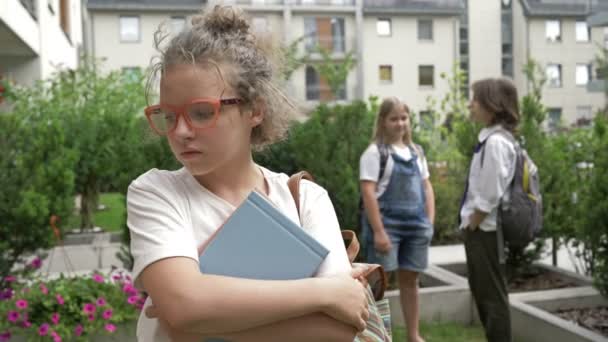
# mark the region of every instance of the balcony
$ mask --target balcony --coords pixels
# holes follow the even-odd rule
[[[0,50],[0,56],[27,57],[32,57],[39,54],[40,44],[40,32],[36,14],[35,1],[31,0],[27,1],[23,0],[0,0],[0,46],[3,46]]]

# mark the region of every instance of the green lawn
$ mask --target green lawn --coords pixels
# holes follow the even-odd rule
[[[484,342],[486,341],[483,330],[480,326],[467,326],[456,323],[446,322],[421,322],[420,331],[421,329],[421,336],[428,342]],[[405,328],[395,327],[393,330],[393,341],[398,342],[407,341]]]
[[[94,225],[100,227],[108,232],[120,232],[122,227],[123,221],[125,218],[125,205],[124,196],[119,193],[104,193],[100,195],[100,203],[106,206],[105,210],[95,211],[93,220]],[[69,229],[77,229],[80,225],[80,216],[76,212],[68,221],[65,227]]]

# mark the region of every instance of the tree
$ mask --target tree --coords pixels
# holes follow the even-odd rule
[[[97,205],[98,195],[102,184],[119,189],[125,189],[127,184],[140,172],[141,158],[139,147],[142,141],[137,120],[144,107],[144,90],[141,72],[133,72],[126,74],[118,71],[102,74],[97,61],[84,57],[79,68],[73,71],[62,71],[50,81],[49,92],[56,103],[55,110],[62,115],[66,129],[70,132],[70,138],[66,142],[69,147],[79,152],[79,158],[75,168],[76,179],[75,189],[81,196],[81,229],[89,229],[93,227],[92,217]]]
[[[321,62],[312,65],[319,74],[322,77],[326,80],[335,98],[336,98],[338,93],[343,89],[349,73],[355,67],[356,63],[353,52],[348,52],[344,57],[342,61],[338,62],[333,58],[331,51],[325,48],[319,46],[315,49],[320,55],[322,59]]]
[[[67,145],[71,136],[62,123],[63,117],[60,104],[54,96],[47,82],[40,82],[29,89],[6,85],[6,93],[8,112],[0,113],[0,189],[0,289],[5,288],[4,279],[14,267],[24,262],[24,256],[49,247],[53,244],[51,228],[49,222],[51,216],[56,215],[62,218],[68,217],[73,207],[73,200],[75,173],[78,152]]]
[[[285,80],[289,80],[295,71],[299,68],[306,63],[306,61],[309,57],[310,53],[305,53],[304,56],[299,56],[299,47],[300,43],[304,41],[308,37],[302,36],[295,40],[285,47],[283,49],[284,62],[283,69],[283,76]]]

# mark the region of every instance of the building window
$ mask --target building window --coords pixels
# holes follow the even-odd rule
[[[173,34],[177,34],[181,32],[185,27],[186,23],[186,21],[185,17],[181,16],[175,16],[171,18],[171,29]]]
[[[380,65],[379,68],[379,78],[381,83],[392,83],[393,81],[392,65]]]
[[[433,21],[430,19],[418,19],[417,23],[418,33],[418,40],[433,40]]]
[[[576,107],[577,115],[577,120],[580,119],[591,119],[592,117],[592,107],[590,106],[578,106]]]
[[[337,92],[337,94],[332,94],[332,91],[328,83],[320,76],[315,68],[309,65],[310,66],[306,66],[305,74],[306,86],[306,99],[310,100],[329,101],[333,99],[346,100],[346,84],[343,84],[341,88]]]
[[[546,37],[547,41],[552,42],[561,42],[561,24],[560,20],[547,20],[546,23]]]
[[[424,87],[433,87],[434,85],[434,66],[430,65],[422,65],[418,67],[419,79],[419,86]]]
[[[70,11],[69,1],[67,0],[60,0],[60,25],[63,31],[66,35],[68,37],[70,37]]]
[[[376,25],[377,31],[378,36],[391,36],[392,34],[392,26],[391,19],[387,18],[379,18]]]
[[[561,122],[562,113],[562,109],[560,108],[548,108],[548,116],[549,120],[548,124],[550,130],[556,130],[559,126]]]
[[[576,41],[579,42],[589,42],[590,40],[590,36],[591,32],[589,27],[585,21],[577,21],[576,24]]]
[[[326,18],[304,17],[304,29],[306,38],[305,43],[305,48],[307,52],[314,52],[319,47],[320,47],[331,52],[345,52],[345,37],[344,18],[339,18],[335,17],[331,18]]]
[[[551,87],[561,87],[562,85],[562,68],[561,64],[548,64],[546,68],[546,70],[547,84]]]
[[[139,16],[120,16],[120,38],[121,42],[138,42],[140,38]]]
[[[576,85],[579,86],[584,86],[588,84],[588,83],[591,79],[591,65],[589,64],[577,64],[576,67]]]
[[[267,32],[268,30],[268,23],[266,18],[264,17],[253,17],[252,20],[252,28],[254,32],[263,33]]]
[[[435,123],[434,124],[434,119],[431,111],[425,110],[419,112],[420,120],[420,127],[424,130],[429,130],[433,128]]]

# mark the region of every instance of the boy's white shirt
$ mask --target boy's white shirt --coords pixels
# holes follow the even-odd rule
[[[205,242],[236,208],[232,205],[203,187],[195,179],[186,169],[182,169],[175,171],[168,171],[153,169],[142,175],[130,184],[127,196],[128,224],[131,236],[131,251],[134,257],[133,278],[138,286],[138,277],[147,266],[156,261],[169,257],[188,257],[198,262],[198,247]],[[338,221],[332,204],[326,191],[321,187],[311,182],[302,181],[300,188],[300,205],[303,225],[303,229],[331,251],[321,265],[316,276],[326,276],[334,274],[350,272],[351,268],[341,235]],[[269,200],[292,220],[299,223],[299,218],[295,204],[287,186],[288,176],[261,168],[269,187]],[[137,329],[138,341],[147,342],[169,341],[168,337],[158,324],[158,320],[147,318],[144,313],[146,307],[152,304],[148,296],[138,322]]]
[[[389,154],[382,179],[378,180],[380,169],[380,153],[377,144],[374,143],[369,145],[360,158],[360,169],[359,180],[365,180],[377,182],[376,193],[378,199],[385,191],[390,181],[394,164],[392,153],[395,153],[405,160],[409,160],[413,157],[408,146],[401,146],[389,145]],[[422,157],[419,154],[417,161],[418,167],[423,179],[428,179],[430,174],[429,173],[426,158]]]
[[[478,142],[486,140],[485,147],[483,167],[481,167],[481,152],[475,153],[472,159],[468,179],[469,185],[465,201],[460,212],[461,220],[460,229],[466,228],[469,224],[469,218],[473,213],[475,209],[488,213],[484,220],[480,223],[479,228],[484,231],[496,231],[497,208],[502,197],[505,202],[509,199],[506,191],[514,176],[515,170],[516,152],[514,144],[504,135],[495,132],[503,129],[499,124],[489,127],[483,128],[478,135]]]

